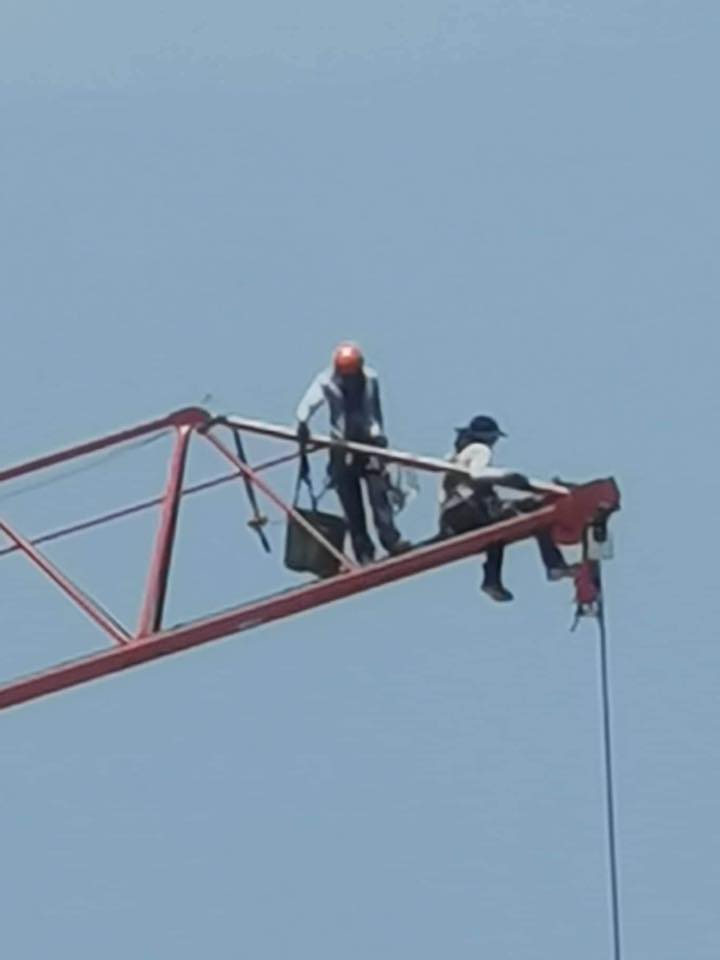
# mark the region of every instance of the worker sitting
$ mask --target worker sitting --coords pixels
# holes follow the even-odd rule
[[[499,472],[491,468],[493,449],[499,438],[506,435],[491,416],[475,416],[466,427],[457,430],[455,450],[449,461],[464,471],[446,474],[442,482],[440,516],[440,536],[446,537],[469,532],[538,508],[542,503],[540,497],[524,494],[521,500],[500,495],[494,487],[501,486],[503,477],[516,489],[531,490],[529,482],[519,474]],[[511,601],[514,595],[502,584],[503,543],[489,546],[485,553],[484,576],[481,589],[493,599],[499,602]],[[553,581],[573,576],[575,569],[567,565],[560,551],[553,541],[549,529],[539,533],[536,537],[548,578]]]
[[[376,373],[365,365],[360,347],[351,343],[343,343],[335,350],[331,368],[317,375],[297,409],[298,437],[302,445],[310,439],[309,422],[314,413],[325,403],[328,407],[332,437],[338,440],[386,447],[378,377]],[[341,502],[349,528],[355,557],[360,564],[367,564],[375,558],[375,547],[368,533],[361,480],[366,486],[374,521],[381,544],[390,555],[396,555],[410,548],[396,528],[390,496],[390,483],[386,468],[380,458],[350,452],[339,447],[330,451],[330,478]]]

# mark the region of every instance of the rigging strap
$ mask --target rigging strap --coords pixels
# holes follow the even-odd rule
[[[264,530],[268,522],[268,518],[260,510],[255,490],[253,485],[247,476],[243,473],[243,481],[253,516],[248,522],[248,526],[256,532],[266,553],[271,553],[271,547]],[[247,465],[247,461],[240,431],[236,428],[233,432],[238,459]]]

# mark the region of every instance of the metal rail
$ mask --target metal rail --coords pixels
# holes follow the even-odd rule
[[[454,473],[470,477],[470,471],[442,459],[420,456],[397,450],[354,442],[343,441],[327,436],[313,434],[307,442],[313,449],[342,449],[365,456],[372,456],[383,461],[439,474]],[[289,428],[259,421],[246,419],[233,415],[216,418],[215,423],[222,424],[247,432],[286,441],[297,442],[297,433]],[[531,487],[538,492],[563,496],[568,494],[568,487],[528,477]],[[504,480],[509,487],[515,485],[516,472],[497,468],[488,468],[482,476],[499,483]]]
[[[121,649],[117,648],[66,664],[0,687],[0,710],[116,672],[256,627],[293,616],[351,596],[414,576],[481,553],[492,543],[502,542],[508,544],[529,538],[558,521],[567,524],[567,517],[561,519],[559,505],[550,505],[531,514],[524,515],[469,534],[417,548],[409,553],[274,596],[251,603],[199,620],[135,640]],[[604,505],[617,494],[612,482],[602,481],[583,488],[585,506],[592,502]],[[574,517],[580,528],[593,518],[583,507]]]
[[[569,489],[533,481],[533,485],[546,496],[541,509],[466,535],[417,547],[406,554],[359,569],[336,551],[308,523],[305,530],[345,565],[338,575],[169,629],[163,627],[163,614],[171,571],[187,452],[193,436],[208,442],[236,469],[232,478],[249,483],[295,522],[303,521],[296,511],[259,476],[260,470],[296,458],[297,450],[254,468],[230,451],[209,429],[224,426],[298,444],[293,430],[234,417],[216,418],[200,408],[187,408],[161,418],[52,453],[0,471],[0,484],[171,428],[175,434],[164,496],[109,515],[113,519],[156,503],[161,506],[158,529],[150,561],[137,632],[133,637],[44,556],[33,543],[0,518],[0,529],[36,567],[104,631],[115,646],[74,662],[57,664],[44,671],[0,685],[0,710],[235,633],[292,616],[480,553],[494,542],[512,543],[535,535],[541,530],[551,528],[557,543],[576,543],[599,511],[612,511],[619,506],[619,492],[613,480],[601,480]],[[454,469],[445,461],[356,444],[345,444],[347,449],[435,473]],[[311,451],[339,445],[329,437],[311,437]],[[96,521],[86,521],[75,528],[88,529]],[[199,490],[225,480],[198,485]]]

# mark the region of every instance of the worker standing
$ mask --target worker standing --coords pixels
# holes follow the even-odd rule
[[[297,411],[299,441],[305,445],[310,438],[309,421],[321,406],[327,405],[332,438],[386,448],[387,440],[385,435],[378,377],[375,371],[366,366],[361,349],[355,343],[341,343],[334,352],[331,367],[317,376],[301,401]],[[330,478],[340,500],[348,525],[356,560],[362,564],[371,563],[375,556],[375,547],[368,533],[363,496],[362,481],[366,487],[376,529],[381,544],[390,555],[398,555],[410,547],[397,530],[389,494],[390,482],[384,463],[378,457],[356,454],[339,447],[330,451]]]

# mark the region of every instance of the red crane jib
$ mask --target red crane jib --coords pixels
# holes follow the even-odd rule
[[[171,432],[175,437],[164,494],[151,500],[30,540],[0,518],[0,530],[12,544],[0,553],[21,552],[109,637],[114,645],[78,660],[56,664],[37,674],[13,680],[0,687],[0,710],[238,632],[288,617],[482,553],[493,543],[515,543],[549,528],[558,544],[578,544],[589,526],[604,522],[621,505],[617,484],[610,478],[570,487],[564,493],[550,485],[539,509],[464,535],[415,547],[406,554],[361,567],[320,539],[336,555],[342,571],[331,578],[300,586],[174,627],[165,627],[163,620],[180,504],[184,496],[228,482],[242,481],[246,492],[249,485],[293,522],[305,526],[310,536],[320,536],[261,476],[268,468],[298,458],[297,443],[292,430],[233,418],[213,418],[209,412],[190,407],[161,418],[90,441],[0,471],[0,483],[160,432]],[[160,517],[137,628],[133,631],[119,623],[41,553],[36,544],[98,525],[155,506],[160,506]],[[253,468],[219,437],[218,432],[240,430],[291,443],[290,453]],[[233,469],[230,474],[189,488],[183,486],[189,444],[194,437],[209,442]],[[443,462],[385,450],[378,452],[379,457],[439,474],[445,467]],[[310,452],[332,445],[328,438],[311,438]]]

